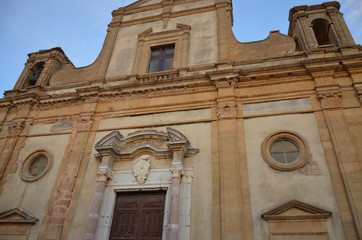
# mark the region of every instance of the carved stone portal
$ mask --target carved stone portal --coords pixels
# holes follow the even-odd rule
[[[168,240],[179,239],[180,225],[180,210],[181,188],[182,174],[186,174],[184,181],[192,182],[192,174],[189,170],[185,173],[183,165],[183,159],[194,155],[198,153],[199,149],[191,147],[190,143],[186,136],[175,129],[167,127],[167,132],[151,130],[143,130],[132,133],[125,137],[120,132],[116,131],[109,134],[96,143],[95,148],[98,152],[95,156],[101,163],[99,169],[101,174],[103,169],[112,171],[113,162],[128,161],[134,160],[133,170],[133,174],[138,184],[145,184],[149,175],[151,166],[150,159],[165,159],[170,160],[172,176],[170,183],[169,194],[170,202],[169,211],[169,220],[165,229]],[[93,200],[92,211],[88,219],[87,229],[84,240],[94,239],[95,234],[95,230],[94,226],[97,226],[98,218],[101,206],[101,202],[104,192],[106,177],[102,177],[97,183],[96,190]],[[191,209],[185,208],[186,214]],[[185,218],[189,223],[189,215]],[[191,189],[187,190],[191,193]]]
[[[136,159],[136,162],[133,168],[133,172],[136,179],[139,184],[144,184],[146,181],[149,174],[150,166],[151,166],[150,163],[149,156],[145,155],[142,156]]]

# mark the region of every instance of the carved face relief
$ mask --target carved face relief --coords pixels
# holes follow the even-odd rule
[[[149,173],[150,167],[150,163],[149,156],[147,155],[142,155],[142,156],[137,159],[136,158],[136,163],[133,168],[133,172],[136,179],[139,184],[144,184],[146,181]]]
[[[232,103],[225,103],[227,104],[223,104],[219,106],[218,105],[218,110],[217,114],[218,118],[225,118],[236,117],[237,113],[237,105]]]

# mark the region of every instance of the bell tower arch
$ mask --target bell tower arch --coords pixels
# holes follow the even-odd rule
[[[333,2],[329,2],[318,5],[309,6],[305,5],[292,8],[290,11],[289,19],[290,23],[288,35],[293,38],[297,45],[297,50],[307,51],[329,47],[345,47],[355,45],[353,38],[343,18],[343,15],[340,11],[340,4],[334,0]]]

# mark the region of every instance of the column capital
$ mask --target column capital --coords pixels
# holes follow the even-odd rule
[[[362,105],[362,82],[354,84],[355,89],[356,93],[356,94],[358,98]]]
[[[110,169],[107,167],[100,166],[99,171],[97,173],[97,182],[105,182],[110,179],[112,179],[112,174],[111,169]]]
[[[182,182],[191,184],[194,176],[193,171],[194,170],[188,169],[184,169],[183,172],[182,178]]]
[[[180,164],[176,164],[178,165],[172,165],[170,168],[171,173],[172,171],[172,177],[174,178],[178,178],[182,176],[184,171],[183,168],[184,167]]]
[[[317,97],[320,102],[321,102],[322,108],[326,109],[331,108],[338,108],[342,107],[342,93],[338,85],[333,85],[335,86],[322,87],[318,87],[316,88],[317,92]]]

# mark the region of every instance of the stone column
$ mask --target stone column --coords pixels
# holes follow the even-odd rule
[[[179,233],[180,199],[180,193],[181,177],[183,173],[183,160],[185,153],[185,146],[187,149],[187,142],[182,141],[174,143],[169,143],[169,147],[173,150],[173,157],[172,166],[169,168],[172,173],[171,185],[170,192],[170,199],[171,197],[170,205],[169,226],[168,224],[167,240],[178,240]]]
[[[189,239],[190,239],[191,235],[191,230],[190,232],[191,225],[190,221],[191,207],[192,182],[193,178],[193,170],[191,169],[184,169],[182,178],[181,183],[181,193],[180,204],[181,208],[180,213],[180,221],[179,225],[180,231],[180,239],[184,240]]]
[[[178,239],[179,229],[179,213],[180,191],[180,185],[182,173],[183,168],[182,165],[172,165],[170,169],[172,173],[171,188],[170,190],[171,194],[170,212],[169,219],[169,223],[167,237],[168,240],[176,240]]]
[[[113,162],[113,158],[110,156],[104,156],[102,162],[102,163],[99,168],[96,186],[95,191],[93,198],[91,209],[88,219],[86,230],[84,237],[84,240],[91,240],[95,239],[95,237],[97,226],[102,201],[107,180],[111,178],[111,174]]]
[[[334,8],[327,11],[328,14],[332,20],[333,24],[334,32],[336,34],[336,38],[339,44],[344,45],[351,45],[355,44],[355,43],[351,34],[348,28],[343,19],[343,15],[338,10]]]
[[[53,59],[46,61],[44,68],[41,73],[38,80],[37,81],[36,85],[39,86],[45,86],[52,75],[60,64],[55,60]]]

